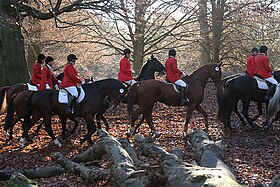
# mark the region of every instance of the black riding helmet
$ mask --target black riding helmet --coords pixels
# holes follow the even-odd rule
[[[46,65],[47,64],[52,61],[54,61],[53,57],[49,56],[47,56],[45,60]]]
[[[46,58],[44,54],[39,54],[37,58],[38,62],[41,62]]]
[[[173,48],[169,50],[168,55],[171,56],[175,57],[176,55],[176,53],[175,48],[174,50]]]
[[[124,56],[125,55],[129,53],[130,55],[131,51],[129,48],[125,48],[127,49],[124,49],[123,54],[124,52]]]
[[[69,54],[67,57],[67,61],[72,62],[74,61],[72,60],[78,60],[78,59],[75,54]]]
[[[259,49],[255,47],[253,48],[252,48],[251,52],[254,53],[255,52],[259,52]]]
[[[260,53],[267,53],[268,49],[267,46],[261,46],[260,49]]]

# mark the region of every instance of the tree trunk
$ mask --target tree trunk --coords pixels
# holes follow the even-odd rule
[[[224,14],[225,0],[218,1],[214,0],[211,0],[212,8],[212,27],[213,37],[212,41],[213,51],[213,55],[212,60],[213,58],[213,63],[219,63],[220,59],[221,42],[221,38],[223,30],[223,24]]]
[[[15,13],[11,10],[10,1],[0,1],[0,15],[1,17],[0,24],[0,78],[1,76],[0,82],[0,86],[7,85],[12,85],[16,83],[22,82],[26,82],[29,78],[27,68],[25,57],[24,45],[24,41],[23,37],[21,33],[21,28],[13,17]]]
[[[20,173],[14,173],[11,178],[7,183],[6,187],[36,187],[38,186],[36,182],[33,181],[28,179],[27,177]]]
[[[210,55],[210,42],[209,31],[209,27],[207,17],[207,1],[203,0],[200,0],[199,5],[199,17],[200,33],[201,40],[200,43],[200,64],[201,66],[211,62]]]

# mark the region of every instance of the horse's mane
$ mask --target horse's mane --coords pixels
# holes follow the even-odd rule
[[[112,78],[108,78],[108,79],[99,80],[92,83],[84,84],[83,87],[84,88],[90,87],[95,88],[102,88],[107,87],[120,88],[120,87],[122,84],[117,80]]]
[[[148,66],[146,65],[152,60],[149,60],[143,64],[140,70],[140,72],[139,76],[142,74],[144,74],[142,73],[146,71]]]
[[[195,76],[199,71],[199,73],[204,71],[210,67],[208,66],[218,66],[218,64],[208,63],[210,64],[206,64],[202,66],[193,72],[190,76]]]

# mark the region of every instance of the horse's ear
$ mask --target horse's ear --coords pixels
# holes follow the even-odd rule
[[[219,68],[221,68],[223,64],[223,62],[220,62],[219,64]]]

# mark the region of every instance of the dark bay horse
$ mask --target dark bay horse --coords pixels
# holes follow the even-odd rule
[[[13,128],[16,123],[22,119],[24,114],[24,106],[27,99],[33,92],[34,91],[25,90],[13,96],[7,108],[7,114],[5,119],[4,130],[6,134],[6,143],[8,143],[11,139],[12,141],[13,133]],[[63,132],[62,130],[62,138],[65,139],[65,132],[67,131],[66,126],[66,122],[67,118],[66,116],[59,116],[60,121],[61,120]],[[73,116],[69,116],[67,117],[71,120],[75,123],[75,127],[71,130],[70,135],[74,133],[76,128],[77,126],[78,128],[78,121]],[[38,134],[39,131],[43,124],[42,122],[37,128],[36,133],[34,134]],[[8,134],[8,132],[9,128],[10,130]]]
[[[119,104],[126,93],[127,89],[121,82],[115,79],[104,79],[106,80],[95,81],[97,82],[82,85],[86,95],[84,99],[81,103],[76,104],[75,110],[78,112],[72,114],[66,115],[66,104],[62,104],[58,102],[58,90],[45,90],[32,93],[27,100],[25,106],[25,115],[23,125],[24,131],[20,142],[23,147],[25,144],[25,139],[29,140],[28,133],[29,129],[33,126],[38,119],[42,117],[45,125],[45,129],[56,145],[61,146],[61,144],[56,137],[55,137],[51,128],[51,117],[53,113],[55,113],[60,116],[65,116],[82,117],[86,120],[88,132],[80,142],[84,142],[86,139],[90,145],[93,143],[91,139],[92,134],[96,131],[96,128],[94,120],[94,115],[98,113],[99,110],[102,105],[104,100],[108,95],[113,94],[115,99],[112,101],[115,105]],[[30,120],[31,115],[32,115],[32,119]]]
[[[163,73],[165,70],[165,68],[159,60],[152,55],[150,60],[149,58],[148,61],[143,65],[141,69],[138,77],[134,79],[137,81],[139,81],[151,79],[155,79],[155,72]]]
[[[189,76],[184,77],[183,80],[189,83],[189,87],[187,93],[188,97],[190,101],[186,104],[182,105],[180,94],[174,91],[173,86],[157,80],[146,80],[132,86],[128,93],[128,110],[131,120],[131,127],[128,136],[130,136],[134,134],[139,126],[139,124],[135,129],[135,122],[139,115],[143,114],[152,132],[157,136],[159,136],[159,134],[155,129],[153,125],[152,118],[152,112],[154,103],[158,101],[170,106],[188,106],[185,124],[184,131],[187,135],[188,128],[188,124],[192,116],[193,111],[196,110],[200,112],[204,117],[206,128],[208,131],[208,117],[206,112],[204,108],[200,105],[204,98],[204,89],[210,77],[216,85],[221,79],[221,64],[207,64],[195,71]],[[133,110],[133,106],[136,98],[138,100],[139,106],[134,112]]]
[[[262,103],[268,103],[264,98],[266,94],[267,90],[259,89],[257,86],[257,81],[251,77],[245,76],[238,76],[224,82],[224,85],[220,86],[223,90],[221,94],[217,94],[219,107],[218,117],[225,126],[226,127],[231,128],[230,116],[233,110],[236,111],[237,109],[237,104],[240,99],[242,102],[242,113],[248,123],[251,127],[256,127],[253,122],[258,117],[262,114]],[[259,113],[257,116],[251,119],[248,113],[250,101],[254,101],[257,102]],[[279,76],[278,70],[274,76],[279,82]],[[244,120],[242,121],[241,117],[239,117],[244,124]]]
[[[163,73],[165,72],[165,68],[159,60],[153,55],[151,55],[151,58],[147,60],[147,62],[143,65],[137,78],[135,78],[136,81],[140,81],[152,79],[155,79],[155,72]],[[107,130],[109,129],[108,122],[107,122],[105,117],[101,114],[105,113],[103,112],[102,111],[106,111],[109,107],[109,104],[105,102],[101,109],[101,110],[101,112],[96,115],[97,123],[97,124],[100,129],[101,123],[100,125],[100,120],[101,118],[105,125]],[[126,96],[123,100],[124,103],[127,103],[127,99]],[[110,97],[108,97],[108,100],[110,100]],[[142,121],[144,120],[142,117]],[[112,97],[114,97],[113,95]]]

